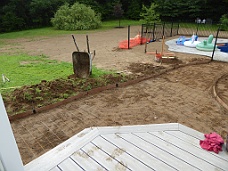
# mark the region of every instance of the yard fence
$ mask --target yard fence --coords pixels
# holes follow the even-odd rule
[[[151,40],[152,40],[162,39],[163,36],[167,38],[167,37],[178,36],[176,35],[190,36],[194,34],[195,34],[201,37],[208,37],[211,33],[215,38],[217,35],[217,33],[218,29],[219,29],[218,38],[228,38],[228,31],[224,31],[220,29],[219,30],[220,25],[216,24],[212,24],[192,23],[167,23],[163,22],[165,23],[158,23],[146,24],[142,24],[141,31],[141,37],[147,38]]]
[[[204,22],[205,23],[197,23],[199,22],[191,23],[175,23],[171,22],[173,23],[158,23],[146,24],[142,24],[141,31],[141,38],[146,38],[146,42],[148,39],[150,42],[158,40],[163,38],[163,35],[165,38],[179,35],[184,36],[190,36],[194,34],[200,37],[207,37],[212,34],[215,39],[215,44],[216,45],[218,38],[228,39],[228,31],[223,29],[220,24],[212,24],[212,22],[208,23]],[[214,45],[214,49],[211,56],[211,60],[213,60],[214,55],[216,47]],[[140,44],[143,44],[142,40]]]
[[[142,24],[141,33],[141,37],[144,37],[148,39],[153,40],[162,39],[163,36],[168,37],[170,37],[178,35],[179,25],[178,23],[155,23],[151,24]]]
[[[211,24],[193,23],[181,23],[179,24],[178,35],[184,35],[188,36],[193,34],[193,33],[199,36],[200,37],[207,37],[212,34],[215,38],[217,34],[218,29],[219,31],[218,38],[228,38],[228,31],[225,31],[220,28],[222,26],[219,24]]]

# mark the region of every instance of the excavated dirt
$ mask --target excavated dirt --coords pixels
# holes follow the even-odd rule
[[[204,61],[209,63],[194,65],[189,65],[171,70],[165,73],[123,88],[119,87],[79,99],[46,111],[24,118],[11,122],[13,130],[24,164],[31,161],[82,130],[89,127],[100,126],[133,125],[144,124],[152,124],[178,122],[197,130],[203,133],[216,132],[225,138],[228,131],[228,113],[213,97],[211,88],[214,84],[216,79],[222,75],[228,73],[228,64],[220,62],[210,62],[209,57],[180,53],[175,53],[178,59],[165,62],[161,64],[154,61],[154,55],[149,55],[144,53],[145,45],[137,46],[129,50],[122,50],[117,48],[118,42],[127,38],[127,28],[123,28],[95,33],[89,33],[90,43],[90,48],[96,50],[96,56],[94,59],[93,64],[102,69],[115,70],[116,72],[131,75],[128,79],[133,79],[160,73],[167,69],[180,65],[190,64],[192,62],[200,62]],[[1,48],[0,52],[17,53],[22,51],[34,55],[47,55],[51,59],[56,59],[62,61],[71,62],[71,55],[75,48],[70,34],[48,38],[7,40],[9,44]],[[56,80],[52,82],[43,82],[37,86],[42,86],[41,89],[46,89],[58,97],[66,91],[78,91],[77,87],[72,87],[72,75],[69,80]],[[218,82],[217,89],[218,93],[225,102],[228,103],[228,79],[225,77]],[[75,35],[80,50],[86,50],[85,35]],[[147,51],[152,52],[152,51],[161,50],[161,41],[149,43]],[[131,27],[131,37],[134,37],[140,29],[140,27]],[[120,80],[119,79],[106,77],[112,84]],[[17,108],[28,105],[22,101],[19,101]],[[7,100],[6,106],[13,105]],[[47,101],[48,97],[44,97],[44,102]],[[60,82],[63,87],[58,87]],[[17,90],[18,94],[23,90]],[[164,51],[168,51],[166,46]],[[27,91],[25,86],[23,91]]]

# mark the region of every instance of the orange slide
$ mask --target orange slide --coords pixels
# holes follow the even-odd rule
[[[129,42],[129,48],[131,48],[138,45],[146,43],[146,42],[150,40],[146,40],[146,38],[141,38],[141,37],[140,35],[136,35],[135,37],[130,39]],[[120,42],[119,43],[119,48],[124,49],[128,49],[128,40],[124,40]]]

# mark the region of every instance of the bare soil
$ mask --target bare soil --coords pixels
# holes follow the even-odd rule
[[[129,125],[166,123],[177,122],[183,124],[203,133],[216,132],[225,138],[228,132],[228,113],[213,97],[211,89],[217,79],[222,75],[228,73],[228,64],[220,62],[210,62],[206,64],[190,65],[175,69],[158,76],[124,88],[117,88],[109,90],[71,102],[65,105],[15,121],[11,123],[13,130],[24,164],[26,164],[87,127],[104,126]],[[90,44],[91,50],[95,49],[97,54],[92,64],[100,68],[112,70],[117,72],[134,75],[134,78],[161,72],[165,69],[182,64],[187,64],[194,61],[210,61],[208,57],[196,55],[180,53],[175,53],[179,60],[164,61],[161,65],[154,61],[154,56],[143,53],[145,45],[137,46],[129,50],[122,50],[117,48],[120,41],[127,38],[127,28],[121,28],[107,31],[89,34]],[[22,51],[34,55],[46,55],[53,59],[62,61],[71,62],[71,53],[76,50],[70,35],[63,35],[54,37],[34,39],[35,40],[24,39],[10,40],[14,42],[14,46],[6,46],[0,49],[1,52],[17,53],[17,51]],[[221,98],[226,104],[228,101],[228,79],[225,77],[218,82],[217,89]],[[75,35],[79,47],[81,51],[86,50],[85,35]],[[162,44],[160,40],[149,44],[147,51],[151,52],[156,50],[161,51]],[[131,27],[131,37],[133,37],[140,31],[140,27]],[[166,46],[164,51],[168,51]]]

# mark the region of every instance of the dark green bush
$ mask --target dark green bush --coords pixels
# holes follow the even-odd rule
[[[100,15],[95,13],[94,10],[91,9],[91,7],[87,7],[86,5],[82,4],[76,2],[76,3],[71,6],[68,5],[70,4],[66,4],[60,7],[58,11],[55,14],[54,18],[51,19],[51,22],[56,29],[65,30],[85,30],[94,29],[98,28],[101,24],[101,19]]]
[[[220,19],[221,25],[222,23],[221,30],[228,30],[228,14],[226,14],[222,15],[222,17]]]

